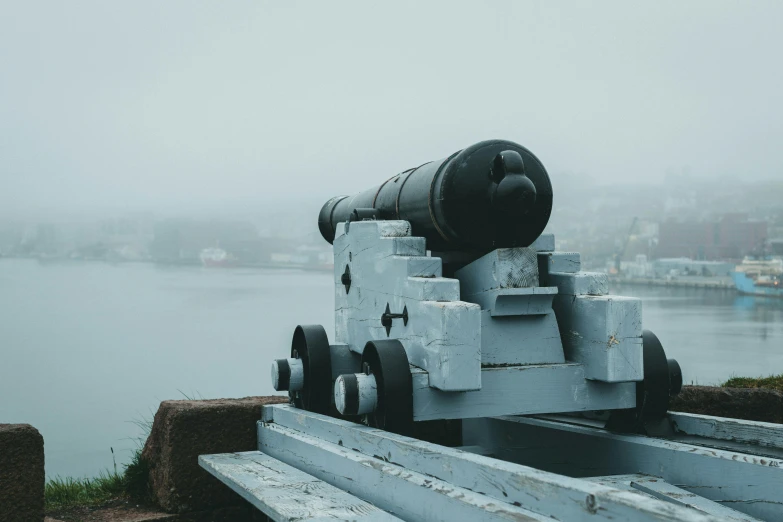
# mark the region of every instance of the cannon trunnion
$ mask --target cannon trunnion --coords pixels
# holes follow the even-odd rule
[[[783,431],[768,424],[668,412],[671,397],[680,392],[682,372],[653,333],[643,329],[641,300],[610,295],[607,274],[582,271],[579,253],[555,251],[554,236],[543,233],[551,212],[552,190],[546,169],[530,151],[510,141],[494,140],[473,145],[449,157],[402,172],[378,186],[351,197],[332,198],[324,206],[318,218],[319,229],[334,251],[335,337],[330,341],[322,325],[297,326],[288,357],[272,362],[272,380],[277,391],[288,391],[292,405],[266,407],[258,429],[259,452],[201,457],[200,464],[276,520],[330,518],[408,520],[781,520],[783,511]],[[423,421],[448,422],[460,442],[458,450],[411,438]]]

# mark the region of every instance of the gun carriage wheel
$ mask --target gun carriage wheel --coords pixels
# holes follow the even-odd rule
[[[332,391],[330,346],[326,332],[321,325],[298,325],[295,330],[292,341],[290,359],[279,359],[274,362],[272,368],[272,378],[274,387],[278,391],[288,390],[291,401],[295,406],[315,413],[326,414],[330,413]]]
[[[362,366],[365,373],[340,375],[335,383],[335,405],[340,413],[347,416],[364,415],[369,426],[404,435],[413,434],[413,406],[412,379],[407,355],[403,346],[398,339],[370,341],[366,344],[362,356]]]

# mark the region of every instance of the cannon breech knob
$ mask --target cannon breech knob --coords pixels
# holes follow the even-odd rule
[[[493,208],[510,217],[517,218],[524,216],[535,203],[537,194],[535,185],[525,174],[525,167],[523,158],[518,152],[509,150],[497,154],[493,160],[490,168],[489,175],[494,184],[492,188],[491,198]]]

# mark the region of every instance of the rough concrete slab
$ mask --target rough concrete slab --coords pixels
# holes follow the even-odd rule
[[[198,466],[198,455],[257,450],[256,431],[256,422],[261,419],[261,407],[266,404],[285,403],[289,398],[282,396],[230,399],[162,402],[155,416],[150,435],[143,450],[142,457],[150,465],[150,482],[153,498],[166,512],[179,513],[211,509],[222,506],[235,505],[240,502],[241,498]]]
[[[4,522],[40,522],[44,520],[44,486],[45,482],[44,459],[44,440],[39,431],[29,424],[0,424],[0,520]]]

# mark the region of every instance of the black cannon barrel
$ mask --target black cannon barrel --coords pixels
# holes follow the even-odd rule
[[[331,198],[323,207],[319,215],[319,228],[325,240],[332,244],[338,223],[349,220],[355,209],[360,209],[359,216],[372,208],[379,219],[404,220],[411,222],[413,235],[425,237],[430,251],[488,251],[498,248],[530,245],[543,231],[550,217],[553,194],[549,176],[538,158],[521,145],[506,140],[490,140],[475,144],[440,160],[427,163],[394,176],[380,185],[355,195]]]

